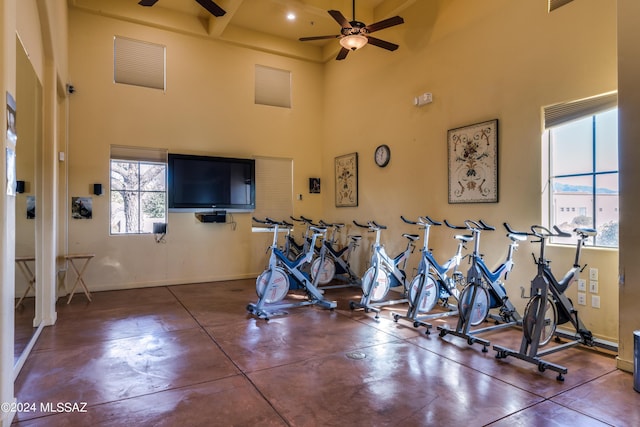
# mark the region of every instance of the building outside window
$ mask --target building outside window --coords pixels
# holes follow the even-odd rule
[[[596,237],[587,242],[591,245],[609,247],[618,247],[618,225],[619,221],[618,208],[619,189],[618,184],[618,116],[617,107],[568,121],[548,129],[545,133],[549,159],[548,199],[548,222],[550,226],[556,225],[564,231],[571,232],[578,227],[594,228],[598,232]],[[575,242],[575,238],[570,239],[554,239],[555,243]],[[572,206],[572,209],[564,209],[559,206]]]

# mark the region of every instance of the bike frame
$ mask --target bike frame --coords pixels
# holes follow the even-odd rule
[[[490,342],[475,335],[511,326],[521,325],[522,319],[515,307],[510,301],[500,280],[501,275],[506,280],[514,265],[513,255],[518,246],[518,241],[526,240],[525,236],[511,233],[507,235],[511,241],[505,261],[494,270],[489,270],[479,250],[481,231],[494,231],[494,227],[489,226],[482,221],[465,220],[465,227],[453,226],[445,221],[450,228],[467,229],[472,232],[474,243],[474,248],[470,258],[471,265],[467,274],[467,288],[462,292],[470,291],[471,295],[464,307],[459,310],[459,316],[456,329],[452,330],[447,327],[438,327],[441,337],[450,334],[466,339],[470,345],[477,343],[483,346],[482,352],[486,352]],[[472,310],[486,310],[485,318],[492,318],[497,324],[493,326],[471,330],[471,320]],[[478,298],[484,299],[483,292],[487,297],[487,307],[482,307],[482,303]],[[488,313],[490,308],[499,308],[499,315]],[[494,298],[496,306],[490,307],[490,297]],[[461,300],[458,305],[463,305]]]
[[[402,220],[408,224],[417,225],[423,230],[423,244],[420,261],[414,278],[411,282],[412,287],[417,278],[418,285],[413,298],[409,298],[409,308],[404,316],[396,313],[392,314],[396,322],[400,317],[413,322],[413,327],[426,326],[426,334],[430,334],[431,324],[425,321],[458,314],[457,306],[453,306],[444,301],[443,305],[451,311],[424,315],[420,315],[420,307],[428,292],[435,292],[435,300],[442,299],[443,291],[457,300],[460,294],[454,284],[451,288],[452,278],[455,274],[463,275],[458,270],[462,257],[462,251],[465,243],[471,240],[472,236],[455,235],[459,241],[455,255],[441,265],[437,261],[428,246],[431,226],[438,226],[442,223],[433,220],[429,217],[419,217],[417,221],[411,221],[402,216]],[[426,289],[428,282],[433,282],[436,289]],[[453,268],[452,277],[448,277],[447,272]]]
[[[370,266],[364,274],[361,281],[363,290],[363,294],[359,303],[351,301],[349,306],[352,310],[356,308],[362,308],[366,311],[373,311],[376,313],[375,318],[379,318],[380,307],[408,302],[407,297],[407,283],[405,269],[408,258],[415,248],[413,241],[417,240],[420,236],[411,234],[402,234],[408,240],[406,249],[394,258],[391,258],[387,253],[383,245],[380,243],[381,231],[387,227],[370,220],[366,226],[353,221],[355,225],[376,233],[375,241],[372,247],[372,253]],[[371,302],[373,290],[380,286],[385,286],[384,294],[380,299],[384,298],[389,288],[403,285],[403,294],[404,298],[396,300],[388,300],[376,302]]]
[[[325,236],[326,228],[310,227],[313,233],[310,239],[310,247],[304,255],[292,261],[277,246],[278,231],[280,227],[286,226],[284,222],[275,221],[271,219],[261,220],[253,218],[255,222],[266,224],[273,228],[273,240],[269,248],[270,252],[268,266],[261,276],[266,274],[266,284],[257,303],[250,303],[247,307],[248,312],[260,318],[268,319],[272,315],[282,314],[283,309],[300,306],[316,304],[326,308],[332,309],[337,306],[336,302],[325,300],[323,294],[317,287],[317,280],[315,284],[306,273],[301,270],[302,266],[308,263],[313,259],[316,240]],[[277,272],[280,268],[289,278],[293,278],[307,293],[308,300],[296,302],[279,302],[269,303],[267,300],[282,283],[276,283]]]
[[[344,287],[351,286],[361,286],[361,281],[357,274],[351,270],[349,262],[350,255],[358,246],[361,236],[357,235],[348,235],[349,241],[348,245],[338,250],[334,249],[336,233],[345,225],[338,223],[330,223],[320,220],[320,225],[332,230],[330,238],[324,240],[323,244],[326,248],[327,257],[334,262],[336,268],[334,277],[339,277],[336,275],[346,275],[347,284],[323,287],[323,289]]]
[[[585,327],[572,303],[564,293],[579,272],[583,271],[586,266],[580,266],[581,250],[586,239],[596,234],[596,230],[584,228],[577,228],[573,231],[578,235],[574,264],[560,281],[556,279],[550,267],[550,261],[545,256],[545,249],[548,238],[555,237],[570,237],[571,235],[554,226],[554,232],[542,226],[536,225],[531,227],[531,232],[514,232],[535,238],[533,242],[540,243],[539,257],[534,257],[537,267],[537,273],[531,283],[530,298],[538,298],[538,304],[533,306],[537,312],[524,314],[536,316],[529,338],[524,333],[519,351],[515,351],[501,346],[493,346],[497,353],[496,358],[504,358],[512,356],[537,365],[541,372],[548,369],[558,372],[556,379],[560,381],[564,380],[563,374],[567,373],[568,369],[561,365],[546,361],[542,357],[580,344],[591,346],[596,345],[591,332]],[[557,315],[562,314],[566,320],[571,322],[577,334],[576,338],[543,351],[538,350],[542,331],[548,321],[545,317],[547,296],[550,295],[556,311],[556,319],[550,319],[556,323]],[[509,225],[505,223],[505,227],[512,232]],[[557,331],[556,340],[560,342]]]

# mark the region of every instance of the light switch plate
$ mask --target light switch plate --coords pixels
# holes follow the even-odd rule
[[[586,280],[584,279],[578,279],[578,291],[582,292],[586,292]]]

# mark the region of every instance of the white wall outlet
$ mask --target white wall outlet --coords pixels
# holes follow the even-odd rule
[[[598,292],[598,281],[593,281],[592,279],[589,283],[589,291],[592,293],[597,294]]]
[[[594,308],[600,308],[600,296],[592,295],[591,298],[591,306]]]
[[[578,304],[581,305],[586,305],[586,294],[581,292],[578,292]]]
[[[578,279],[578,291],[585,292],[586,292],[586,280],[584,279]]]
[[[597,281],[598,279],[598,269],[596,268],[590,268],[589,271],[589,279],[592,280]]]

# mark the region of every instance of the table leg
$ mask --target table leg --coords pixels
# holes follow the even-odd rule
[[[28,285],[24,293],[17,303],[15,307],[16,309],[21,306],[22,303],[28,294],[30,290],[34,289],[35,278],[33,273],[30,269],[26,262],[18,262],[17,264],[22,273],[27,280],[28,281]]]
[[[71,265],[77,276],[68,299],[67,304],[69,304],[75,292],[77,285],[80,284],[89,302],[91,302],[90,292],[85,282],[84,283],[83,275],[88,265],[90,258],[86,258],[85,261],[80,270],[76,266],[73,258],[69,258],[70,265]]]

